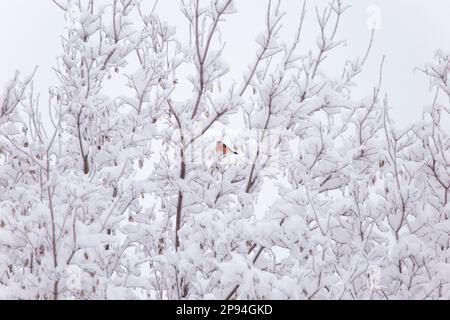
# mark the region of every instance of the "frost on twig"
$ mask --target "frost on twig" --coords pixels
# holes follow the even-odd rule
[[[46,109],[33,85],[33,75],[23,78],[17,73],[0,93],[0,297],[19,299],[334,299],[449,299],[450,138],[449,133],[449,54],[438,50],[434,61],[420,69],[428,78],[434,99],[424,111],[422,120],[402,130],[394,123],[383,79],[384,56],[379,63],[379,73],[373,76],[373,89],[360,99],[351,93],[364,66],[371,63],[375,34],[368,34],[368,44],[362,47],[357,58],[342,60],[337,75],[327,62],[344,42],[339,28],[347,8],[341,0],[333,0],[323,8],[304,2],[298,14],[297,29],[288,43],[280,36],[285,15],[282,1],[268,0],[261,34],[256,39],[256,51],[242,77],[226,87],[230,69],[225,60],[226,42],[220,30],[237,8],[233,0],[184,0],[179,3],[190,33],[189,39],[180,39],[174,29],[158,15],[158,2],[127,0],[108,0],[104,6],[93,0],[76,1],[54,0],[56,10],[65,14],[65,32],[61,37],[62,50],[54,69],[59,82],[50,89]],[[241,142],[236,154],[215,153],[221,127],[234,131],[233,120],[242,118],[245,131],[254,134],[248,148]],[[274,203],[262,213],[258,201],[266,200],[265,183],[272,182],[277,188],[270,196]],[[107,85],[120,78],[124,90],[110,92]],[[304,32],[317,32],[317,39],[309,47]],[[185,88],[193,89],[190,95],[183,94]]]

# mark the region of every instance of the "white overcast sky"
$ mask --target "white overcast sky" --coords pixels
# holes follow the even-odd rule
[[[345,0],[345,4],[351,5],[344,18],[338,38],[347,40],[347,46],[339,51],[337,57],[329,61],[328,70],[341,72],[343,60],[359,56],[366,48],[370,33],[366,22],[375,15],[380,21],[380,28],[377,32],[374,47],[364,73],[359,78],[361,86],[358,93],[368,92],[377,79],[379,63],[383,53],[386,57],[383,86],[394,109],[394,116],[400,124],[405,125],[420,118],[420,113],[424,105],[429,104],[431,100],[426,77],[413,70],[432,60],[436,49],[450,50],[450,0]],[[13,74],[16,69],[25,74],[31,72],[36,65],[40,66],[35,85],[45,99],[49,86],[57,83],[51,69],[55,64],[55,59],[60,51],[60,34],[64,33],[64,23],[61,11],[49,0],[0,0],[0,82],[2,86]],[[237,14],[231,16],[223,26],[223,36],[228,42],[225,57],[233,69],[232,76],[239,80],[243,69],[254,59],[255,49],[254,39],[263,28],[263,21],[267,0],[236,0]],[[163,18],[176,27],[182,39],[186,37],[187,23],[179,11],[179,0],[160,0],[157,9]],[[282,7],[287,13],[284,21],[283,38],[287,40],[292,38],[302,4],[301,0],[282,0]],[[313,6],[327,4],[326,0],[308,0],[309,16],[304,31],[304,51],[310,50],[307,46],[308,40],[314,40],[317,35]],[[147,5],[152,6],[154,0],[142,0]]]
[[[360,85],[354,94],[369,95],[378,78],[379,64],[383,55],[386,55],[384,72],[383,89],[388,95],[394,118],[401,126],[407,126],[420,118],[423,106],[432,103],[426,76],[413,70],[432,60],[437,49],[450,50],[450,0],[344,0],[345,4],[352,5],[343,18],[338,38],[347,40],[347,46],[340,49],[335,58],[328,60],[327,72],[341,72],[344,61],[361,55],[366,49],[371,32],[367,26],[372,17],[379,19],[380,27],[376,34],[375,42],[364,72],[358,78]],[[55,59],[61,51],[59,35],[64,33],[64,21],[61,11],[49,0],[0,0],[0,83],[1,87],[18,70],[25,74],[30,73],[36,65],[40,67],[35,79],[35,88],[41,92],[41,106],[47,111],[48,86],[57,85],[57,80],[51,68],[55,66]],[[255,37],[262,31],[267,0],[235,0],[238,13],[228,18],[222,28],[222,36],[227,42],[225,58],[232,68],[231,76],[238,81],[242,79],[242,72],[255,57]],[[164,20],[177,27],[180,40],[187,42],[188,29],[185,19],[179,12],[180,0],[160,0],[157,9]],[[303,0],[282,0],[282,9],[287,12],[281,37],[287,41],[293,38]],[[308,0],[309,13],[303,31],[302,53],[308,52],[318,33],[314,18],[314,5],[325,5],[329,0]],[[257,209],[260,213],[273,202],[276,189],[269,183],[261,194]],[[152,7],[154,0],[142,0],[148,7]]]

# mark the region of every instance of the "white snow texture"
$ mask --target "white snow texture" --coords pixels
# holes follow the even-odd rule
[[[298,28],[289,43],[278,37],[285,17],[278,0],[266,1],[267,13],[256,41],[256,51],[241,78],[232,80],[224,52],[227,40],[219,30],[236,11],[235,0],[179,0],[189,36],[184,38],[158,15],[158,7],[144,7],[141,0],[107,0],[101,7],[97,1],[54,0],[65,21],[61,52],[53,68],[59,82],[49,89],[48,107],[33,88],[34,73],[26,78],[17,73],[0,93],[0,299],[439,299],[450,300],[450,54],[441,50],[418,70],[429,78],[423,90],[433,90],[434,98],[423,111],[422,120],[404,128],[396,126],[383,84],[384,57],[379,56],[379,74],[373,75],[374,83],[363,99],[352,94],[376,40],[366,47],[338,64],[325,62],[348,41],[338,27],[349,9],[341,0],[330,1],[328,5],[304,6],[296,22]],[[272,204],[264,209],[257,205],[266,185],[273,185]],[[235,154],[215,151],[216,141],[224,141]],[[110,91],[107,86],[112,82],[121,83],[122,90]],[[315,29],[305,28],[304,19],[314,19]],[[315,37],[311,44],[303,42],[303,34]]]

